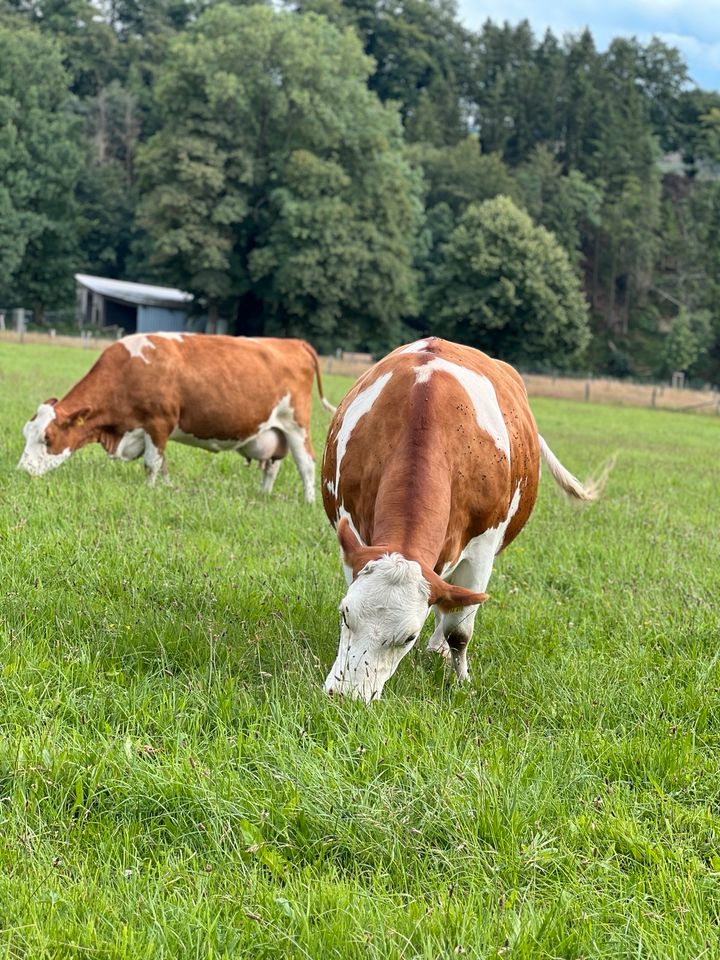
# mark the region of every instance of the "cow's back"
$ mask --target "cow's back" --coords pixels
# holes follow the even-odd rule
[[[423,517],[409,518],[410,523],[448,524],[438,567],[454,562],[468,541],[512,516],[505,532],[504,545],[510,542],[526,522],[535,501],[539,468],[537,431],[522,379],[512,368],[476,350],[434,337],[395,350],[366,373],[340,404],[330,429],[323,466],[322,492],[326,511],[332,523],[347,513],[363,540],[370,542],[379,490],[384,502],[395,497],[398,510],[411,515],[415,504],[422,504]]]
[[[108,389],[116,393],[118,402],[131,406],[135,417],[162,416],[173,420],[184,433],[200,437],[239,437],[252,435],[284,399],[302,423],[309,419],[314,368],[311,354],[304,341],[267,338],[243,338],[181,334],[137,334],[125,338],[107,349],[96,366],[98,375],[108,383]]]

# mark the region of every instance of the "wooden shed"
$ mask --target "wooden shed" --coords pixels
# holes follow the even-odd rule
[[[181,332],[188,329],[188,320],[193,297],[190,293],[174,288],[123,281],[78,273],[75,276],[77,296],[77,317],[81,327],[109,328],[120,329],[125,334],[160,331]]]

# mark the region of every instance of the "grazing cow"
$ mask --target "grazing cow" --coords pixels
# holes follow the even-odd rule
[[[340,606],[342,621],[338,655],[324,685],[328,693],[349,693],[368,701],[379,697],[387,680],[414,644],[432,606],[436,625],[427,648],[450,658],[459,681],[468,680],[466,650],[496,555],[515,538],[529,518],[537,495],[541,452],[554,479],[569,495],[580,500],[593,500],[599,490],[585,487],[562,466],[538,433],[521,376],[510,366],[475,349],[435,338],[428,338],[395,350],[363,375],[339,405],[330,429],[322,465],[322,492],[326,513],[338,532],[348,590]]]
[[[314,456],[310,437],[311,395],[315,376],[323,405],[334,411],[323,395],[318,359],[313,347],[301,340],[160,333],[129,335],[106,349],[86,376],[62,398],[45,401],[24,428],[26,445],[18,466],[38,476],[62,464],[71,454],[88,443],[99,442],[111,458],[133,460],[143,456],[148,479],[153,484],[160,473],[166,476],[165,448],[169,439],[212,451],[235,450],[248,460],[259,459],[263,472],[262,491],[270,493],[283,457],[290,451],[297,465],[308,503],[314,499]]]

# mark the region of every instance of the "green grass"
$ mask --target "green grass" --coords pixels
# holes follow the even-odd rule
[[[97,447],[84,450],[58,471],[36,480],[16,471],[25,420],[45,397],[62,394],[93,360],[84,351],[2,344],[0,348],[0,860],[0,957],[186,958],[255,957],[354,958],[675,958],[720,956],[720,466],[720,420],[543,400],[532,402],[542,433],[566,465],[583,477],[615,450],[619,459],[600,504],[573,510],[545,476],[536,512],[518,541],[499,560],[470,650],[471,686],[459,690],[419,643],[373,707],[326,698],[320,686],[336,651],[342,578],[334,537],[320,506],[303,505],[298,472],[286,462],[269,501],[259,495],[260,474],[238,458],[169,446],[172,487],[147,488],[141,465],[113,463]],[[319,455],[329,418],[316,402],[315,439]],[[327,377],[328,394],[338,400],[350,382]]]

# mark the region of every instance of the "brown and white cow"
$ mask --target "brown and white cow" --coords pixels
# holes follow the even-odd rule
[[[317,354],[307,342],[295,339],[241,338],[171,333],[129,335],[106,349],[88,373],[62,398],[45,401],[24,428],[26,445],[18,466],[36,476],[61,465],[72,453],[89,443],[100,442],[110,457],[127,461],[143,457],[148,478],[153,484],[160,473],[166,475],[165,448],[169,439],[212,451],[235,450],[249,460],[259,460],[263,469],[262,490],[270,493],[283,457],[290,451],[299,470],[307,502],[314,499],[314,455],[310,437],[312,390],[315,377],[322,403],[333,412],[323,393]]]
[[[459,681],[467,680],[466,647],[498,553],[515,538],[529,518],[537,496],[541,452],[555,481],[574,499],[593,500],[598,489],[584,487],[562,466],[538,433],[521,376],[511,367],[475,349],[435,338],[427,338],[395,350],[363,375],[339,405],[330,429],[322,465],[322,492],[326,513],[338,532],[348,589],[340,607],[342,619],[339,652],[325,683],[327,693],[349,693],[369,701],[380,695],[386,682],[414,644],[432,607],[436,626],[427,648],[450,657]]]

